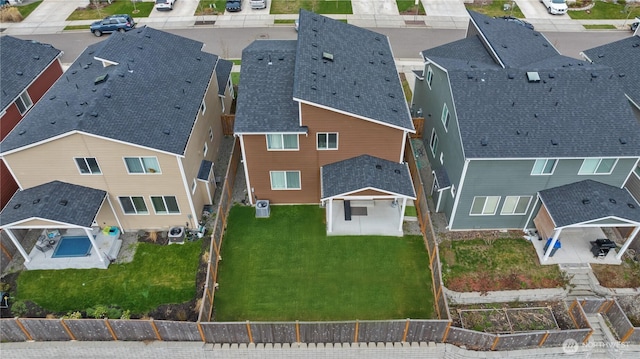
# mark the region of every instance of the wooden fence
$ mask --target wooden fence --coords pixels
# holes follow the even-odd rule
[[[0,229],[0,272],[3,272],[10,262],[16,255],[20,255],[17,249],[6,232]],[[24,229],[22,230],[13,230],[13,234],[16,236],[19,241],[23,240],[28,232],[29,231]]]
[[[587,313],[600,313],[610,324],[613,330],[621,343],[631,343],[640,344],[640,327],[635,327],[628,318],[619,304],[616,299],[594,298],[582,299],[580,303],[586,314]]]

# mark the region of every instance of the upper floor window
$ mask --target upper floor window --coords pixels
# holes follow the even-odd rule
[[[470,215],[494,215],[496,212],[498,204],[500,200],[500,196],[476,196],[473,201],[470,213]]]
[[[430,145],[431,151],[434,157],[436,156],[437,149],[438,143],[438,138],[435,129],[436,128],[432,129],[432,132],[430,140]]]
[[[640,165],[637,165],[634,171],[634,172],[636,175],[637,176],[640,178]]]
[[[531,174],[532,175],[551,175],[554,171],[557,160],[555,159],[539,159],[535,161]]]
[[[300,171],[270,171],[271,189],[276,190],[301,189],[300,175]]]
[[[441,115],[441,120],[444,126],[445,130],[448,130],[448,126],[450,121],[450,113],[448,109],[446,102],[443,107],[442,116]]]
[[[125,214],[149,214],[143,197],[139,196],[123,196],[119,198],[120,203]]]
[[[208,134],[210,142],[211,141],[213,141],[214,137],[213,129],[210,126]]]
[[[616,163],[617,159],[613,159],[611,158],[607,159],[603,158],[591,158],[589,159],[585,159],[578,173],[579,175],[600,174],[608,174],[612,173]]]
[[[432,86],[433,74],[433,70],[432,70],[431,66],[428,66],[427,75],[426,74],[427,83],[430,89]]]
[[[266,134],[267,142],[267,150],[298,150],[298,134]]]
[[[32,107],[33,103],[29,95],[26,90],[18,97],[18,98],[15,103],[18,108],[21,115],[23,115]]]
[[[203,156],[206,156],[208,151],[208,146],[206,142],[205,141],[203,148]]]
[[[530,196],[506,196],[501,212],[502,215],[522,215],[526,214],[528,207],[532,197]]]
[[[151,196],[151,200],[156,214],[178,214],[180,213],[177,201],[175,196]]]
[[[81,174],[101,174],[101,171],[96,159],[94,158],[75,158],[75,161],[78,168]]]
[[[161,173],[158,161],[156,157],[125,157],[124,159],[129,173],[146,173],[144,174],[153,173]]]
[[[200,111],[201,109],[201,114],[204,115],[206,111],[206,105],[204,101],[204,99],[201,104]]]
[[[317,133],[317,150],[333,150],[338,148],[338,133]]]
[[[194,195],[197,188],[197,180],[194,178],[193,180],[191,189],[192,195]]]

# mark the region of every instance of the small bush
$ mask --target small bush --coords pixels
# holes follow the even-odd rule
[[[124,320],[128,320],[132,317],[131,316],[130,310],[126,310],[124,311],[123,311],[120,317],[120,319]]]
[[[103,305],[97,305],[97,306],[90,308],[87,309],[87,316],[90,317],[98,319],[103,319],[108,318],[108,312],[109,308]]]
[[[76,312],[68,312],[64,317],[63,315],[63,319],[81,319],[82,317],[82,313],[78,311],[74,311]]]
[[[14,316],[19,317],[23,317],[27,314],[28,310],[26,303],[23,301],[15,301],[11,307],[11,311]]]
[[[24,19],[23,18],[18,9],[14,7],[5,5],[5,6],[0,9],[0,22],[20,22]]]

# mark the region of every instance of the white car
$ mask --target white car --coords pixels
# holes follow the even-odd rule
[[[566,0],[540,0],[545,6],[550,14],[555,14],[553,15],[562,14],[566,14],[568,7],[566,3]]]
[[[160,11],[165,11],[163,10],[169,11],[167,10],[172,10],[175,2],[175,0],[156,0],[155,3],[155,8]]]

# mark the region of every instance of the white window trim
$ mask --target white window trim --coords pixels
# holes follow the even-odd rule
[[[273,133],[275,134],[269,134],[265,135],[265,139],[267,148],[267,151],[299,151],[299,146],[300,148],[299,141],[299,135],[297,134],[279,134]],[[270,149],[269,147],[269,143],[268,136],[270,135],[278,135],[282,136],[282,140],[283,148],[281,149]],[[285,149],[284,146],[284,135],[291,135],[296,136],[296,148],[292,149]]]
[[[469,216],[491,216],[496,214],[498,209],[501,198],[501,196],[474,196],[472,204],[469,212]],[[496,205],[495,209],[494,209],[493,213],[484,213],[476,214],[470,213],[473,209],[475,202],[478,198],[483,198],[485,199],[485,203],[484,203],[482,212],[484,212],[487,203],[487,199],[491,197],[493,197],[497,198]]]
[[[194,177],[192,184],[191,192],[194,196],[197,188],[197,181]]]
[[[319,132],[317,133],[316,134],[316,149],[320,151],[333,151],[338,150],[339,141],[338,134],[337,132]],[[320,135],[323,134],[327,135],[327,147],[325,148],[321,148],[317,145],[319,145],[319,135]],[[328,145],[328,135],[332,135],[330,134],[335,134],[336,136],[336,147],[334,148],[329,148]]]
[[[29,95],[27,90],[24,90],[19,96],[16,100],[15,102],[21,116],[28,112],[31,107],[33,106],[33,102]],[[17,103],[19,101],[24,105],[25,109],[24,111],[21,111],[20,108]],[[28,99],[29,105],[26,104],[24,98]]]
[[[636,176],[636,177],[640,178],[640,164],[638,164],[633,171],[633,172]]]
[[[124,215],[149,215],[150,213],[148,206],[144,198],[144,196],[118,196],[118,202]],[[144,203],[147,210],[146,213],[142,213],[138,212],[132,200],[132,197],[138,197],[142,198],[143,202]],[[126,213],[121,201],[120,198],[128,198],[131,202],[133,209],[137,212],[135,213]]]
[[[586,161],[586,160],[590,160],[597,159],[595,158],[588,158],[584,159],[582,164],[578,172],[578,175],[610,175],[614,170],[617,164],[618,160],[616,157],[614,160],[614,162],[612,166],[610,171],[606,173],[600,173],[596,172],[590,173],[581,173]],[[598,159],[598,163],[595,167],[596,171],[602,162],[602,160],[608,160],[613,158],[597,158]]]
[[[204,100],[203,100],[201,104],[200,111],[201,109],[201,114],[204,115],[206,111],[206,104]]]
[[[450,122],[451,115],[447,105],[445,101],[443,108],[441,116],[441,122],[446,132],[448,132],[448,126]],[[448,116],[448,121],[447,119]]]
[[[548,176],[553,175],[554,172],[559,160],[554,158],[550,158],[546,159],[536,159],[532,168],[530,175],[535,176]],[[545,161],[545,163],[542,167],[543,171],[548,161],[555,161],[550,173],[543,173],[545,172],[538,173],[534,173],[534,170],[538,161]]]
[[[157,175],[162,174],[162,171],[160,167],[160,164],[156,156],[125,156],[124,158],[123,156],[123,161],[128,174],[131,175]],[[142,166],[144,172],[142,173],[134,173],[129,171],[129,168],[126,161],[127,158],[137,158],[139,159]],[[155,172],[147,171],[142,160],[142,158],[155,158],[157,163],[158,163],[159,170]]]
[[[214,137],[214,133],[212,127],[209,127],[209,140],[212,141],[213,141]]]
[[[433,127],[429,142],[429,146],[432,154],[435,159],[436,157],[437,148],[439,140],[437,134],[435,130]],[[435,139],[435,147],[434,144],[434,137]]]
[[[506,196],[501,210],[501,215],[510,216],[519,216],[526,215],[528,212],[529,207],[531,203],[532,197],[533,196],[528,196],[524,195],[522,196]],[[514,212],[512,213],[505,212],[505,206],[510,198],[517,198],[516,205],[514,208]],[[523,212],[521,213],[515,213],[516,208],[518,203],[522,198],[528,198],[527,204]]]
[[[425,77],[427,83],[430,90],[432,87],[433,75],[434,73],[432,67],[429,65],[427,69],[427,73]]]
[[[450,191],[452,198],[455,198],[456,193],[456,189],[455,184],[452,184],[451,187]]]
[[[153,209],[155,215],[163,216],[168,215],[179,215],[183,212],[181,212],[177,197],[172,195],[150,195],[150,200],[151,206]],[[165,197],[173,197],[176,199],[176,203],[178,203],[178,212],[176,213],[169,213],[169,212]],[[167,210],[167,213],[158,213],[155,207],[153,200],[154,197],[158,197],[162,198],[163,202],[164,205]]]
[[[270,182],[271,190],[278,191],[280,191],[301,190],[302,182],[301,175],[301,171],[297,170],[284,170],[280,171],[269,171],[270,177]],[[286,181],[286,173],[289,172],[296,172],[298,173],[298,177],[300,184],[300,188],[273,188],[272,177],[272,173],[285,173],[285,183]],[[285,185],[286,187],[286,182]]]
[[[74,162],[81,176],[82,175],[102,175],[102,171],[98,162],[96,158],[94,157],[74,157]],[[87,162],[87,158],[93,158],[96,160],[96,164],[98,165],[99,172],[95,173],[91,172],[91,168]],[[82,159],[85,163],[90,172],[88,173],[83,173],[77,162],[78,159]]]
[[[224,97],[220,97],[221,103],[221,112],[224,113],[225,111],[225,99]]]
[[[208,152],[208,146],[206,142],[204,142],[203,151],[203,156],[206,156]]]

